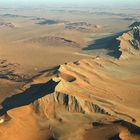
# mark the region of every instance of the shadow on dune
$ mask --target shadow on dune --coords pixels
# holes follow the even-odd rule
[[[135,26],[140,26],[140,22],[138,21],[137,21],[133,23],[128,27],[130,28],[137,27]]]
[[[124,127],[125,128],[133,135],[138,135],[140,138],[140,127],[137,126],[129,122],[122,120],[116,120],[118,121],[114,121],[113,124],[119,124],[119,125]],[[111,140],[121,140],[120,136],[119,138],[119,133],[115,135],[108,139]]]
[[[117,58],[119,58],[121,55],[121,51],[119,51],[119,42],[116,38],[123,34],[123,33],[127,31],[124,31],[120,32],[114,35],[105,37],[100,39],[98,39],[93,43],[92,43],[82,50],[89,50],[87,51],[91,50],[95,50],[95,51],[103,49],[108,50],[108,51],[107,55]]]
[[[129,122],[122,120],[116,120],[118,121],[114,121],[113,124],[119,124],[124,127],[128,129],[130,133],[131,132],[133,134],[140,134],[140,127],[137,126]]]
[[[56,82],[52,80],[48,81],[47,83],[43,84],[37,84],[33,85],[29,88],[23,92],[12,96],[8,98],[7,98],[1,103],[2,109],[0,109],[0,116],[4,115],[8,110],[19,107],[23,106],[28,105],[38,99],[54,92],[55,88],[59,82]]]
[[[121,137],[120,139],[119,134],[118,134],[112,137],[108,139],[110,140],[121,140]]]
[[[51,137],[47,140],[58,140],[56,139],[52,137]]]
[[[46,76],[49,76],[47,77],[57,74],[58,70],[60,66],[55,66],[55,67],[45,70],[39,71],[37,75],[33,76],[32,79],[36,79],[35,78],[40,76],[45,73],[47,73]]]
[[[122,126],[127,128],[131,133],[135,134],[139,134],[140,136],[140,127],[137,126],[125,121],[124,120],[121,124]]]
[[[44,25],[50,25],[59,23],[60,22],[50,19],[43,19],[43,20],[37,23],[37,24]]]

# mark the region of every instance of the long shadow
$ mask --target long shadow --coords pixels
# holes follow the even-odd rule
[[[50,76],[56,74],[57,74],[58,70],[60,66],[55,66],[55,67],[43,70],[38,72],[38,74],[32,77],[32,80],[36,78],[37,77],[38,77],[45,73],[49,73],[46,75]]]
[[[137,126],[129,122],[122,120],[117,120],[119,121],[114,121],[113,124],[119,124],[124,127],[128,129],[132,134],[139,134],[140,136],[140,127]]]
[[[137,21],[133,23],[128,27],[130,28],[137,27],[135,26],[140,26],[140,22]]]
[[[33,85],[29,88],[23,92],[12,96],[8,98],[7,98],[1,103],[2,109],[0,109],[0,116],[4,115],[7,111],[12,109],[15,108],[23,106],[28,105],[38,99],[54,92],[55,90],[55,88],[59,82],[56,82],[52,80],[48,81],[47,83],[43,84],[37,84]]]
[[[125,32],[129,30],[126,30],[121,32],[114,34],[116,35],[109,36],[99,39],[98,39],[93,43],[92,43],[82,50],[96,50],[94,51],[98,50],[103,49],[109,50],[108,51],[107,55],[114,56],[112,57],[119,58],[121,54],[121,52],[119,50],[119,42],[116,38],[123,34]]]
[[[51,19],[43,19],[43,20],[37,23],[37,24],[44,25],[48,25],[57,24],[59,22]]]
[[[121,137],[120,139],[119,134],[116,134],[116,135],[108,139],[111,140],[121,140]]]

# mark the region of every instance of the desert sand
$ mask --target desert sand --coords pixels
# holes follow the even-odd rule
[[[64,8],[32,9],[9,9],[5,13],[5,9],[1,9],[0,20],[1,18],[0,27],[0,104],[0,140],[89,140],[140,140],[140,75],[140,41],[139,12],[135,13],[132,9],[116,9],[115,13],[113,9],[86,9],[72,9]]]

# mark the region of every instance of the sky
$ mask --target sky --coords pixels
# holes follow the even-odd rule
[[[45,6],[50,5],[68,5],[66,6],[70,5],[68,6],[72,5],[81,6],[86,6],[90,5],[88,6],[97,5],[120,5],[125,6],[126,4],[126,6],[130,5],[134,5],[138,6],[140,4],[140,0],[0,0],[0,6],[3,5],[12,5],[10,6],[16,5],[14,6],[19,5],[19,6],[22,5],[26,5],[24,6],[30,5],[30,6],[34,5],[38,6],[36,5],[47,5]]]

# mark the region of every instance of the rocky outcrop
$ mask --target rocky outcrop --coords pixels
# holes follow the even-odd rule
[[[0,29],[3,28],[15,28],[15,25],[11,23],[0,22]]]
[[[99,31],[102,27],[100,25],[96,25],[90,24],[86,22],[74,22],[70,23],[66,23],[65,25],[65,29],[72,30],[76,30],[82,32],[86,32],[91,33],[95,31]]]
[[[131,55],[135,55],[138,51],[139,49],[140,51],[140,28],[139,26],[135,26],[134,28],[133,26],[133,29],[129,31],[128,32],[123,34],[123,35],[118,38],[118,39],[120,42],[119,51],[123,52],[122,53],[120,57],[122,58],[126,58],[130,56]]]
[[[95,102],[90,102],[76,96],[73,96],[71,95],[58,92],[54,92],[56,93],[51,94],[40,99],[34,102],[33,105],[36,113],[43,117],[44,118],[46,117],[48,119],[57,118],[58,115],[59,117],[59,109],[62,108],[64,108],[61,110],[73,113],[75,112],[85,114],[91,113],[95,113],[108,114],[105,110],[96,104],[93,103]],[[52,108],[53,106],[53,108],[50,114],[50,108]]]
[[[55,88],[55,92],[54,92],[39,99],[33,103],[33,107],[36,113],[43,118],[49,119],[54,118],[58,118],[62,120],[63,115],[62,114],[67,112],[74,113],[88,114],[89,115],[95,113],[111,116],[125,120],[132,123],[139,123],[137,116],[139,114],[134,115],[133,109],[131,110],[128,106],[121,103],[123,100],[123,95],[128,96],[130,90],[136,94],[140,91],[131,85],[131,82],[126,84],[123,80],[127,79],[123,75],[116,77],[116,71],[112,72],[113,68],[114,69],[119,71],[120,67],[116,62],[100,58],[99,56],[95,58],[82,60],[75,62],[66,63],[56,68],[49,71],[43,75],[47,75],[55,82],[59,82]],[[127,84],[130,86],[126,88]],[[119,88],[117,87],[119,83]],[[125,114],[124,109],[126,112]]]
[[[57,47],[62,46],[77,47],[81,46],[77,43],[73,41],[62,37],[52,36],[45,36],[43,37],[33,38],[26,41],[24,42],[28,42],[37,44],[41,44],[46,45],[53,46]]]
[[[25,82],[30,81],[29,78],[30,80],[29,76],[25,75],[22,73],[18,73],[17,70],[19,66],[19,64],[14,63],[10,63],[6,60],[4,60],[0,59],[0,78],[3,79],[11,80],[17,82]]]

